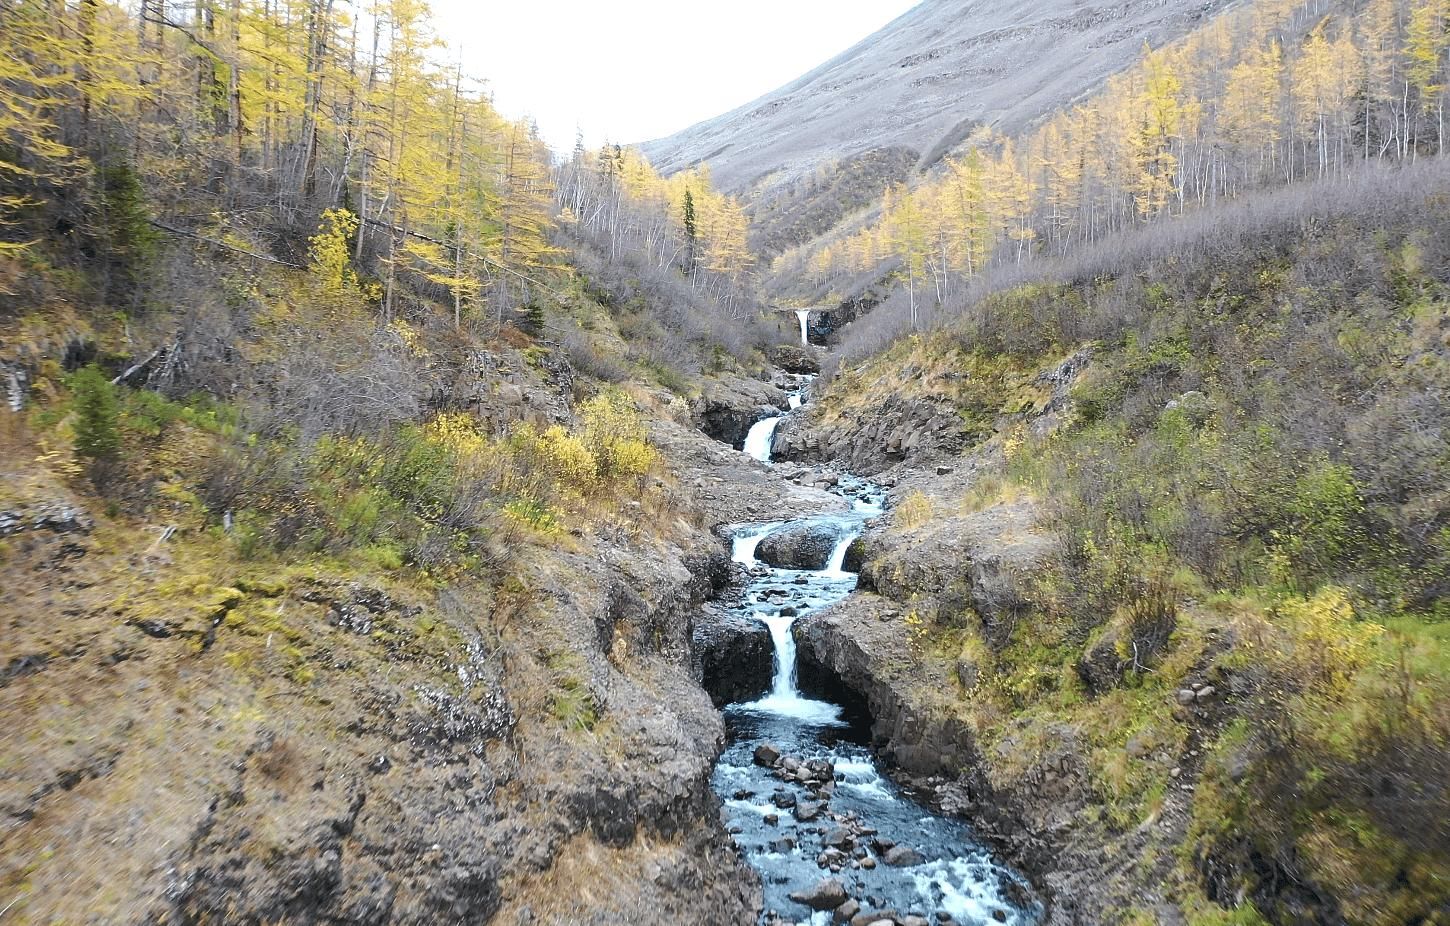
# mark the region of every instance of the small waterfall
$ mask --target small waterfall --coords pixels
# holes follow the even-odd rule
[[[24,371],[12,371],[7,374],[7,391],[8,407],[11,412],[18,413],[24,409],[26,392],[26,377]]]
[[[794,411],[802,407],[804,399],[800,392],[791,393],[788,398],[790,410]]]
[[[843,578],[852,575],[844,570],[845,559],[850,547],[863,532],[858,528],[846,531],[837,541],[823,574],[832,578]]]
[[[768,524],[746,528],[734,536],[732,544],[732,560],[749,568],[753,568],[757,563],[755,552],[761,542],[772,532],[782,526],[782,521]]]
[[[802,346],[807,347],[811,346],[809,339],[809,322],[810,310],[806,309],[796,311],[800,326]]]
[[[796,685],[796,644],[791,630],[796,618],[773,615],[756,615],[769,627],[774,649],[774,668],[773,697],[783,701],[800,700],[800,695]]]
[[[763,463],[770,463],[772,447],[775,432],[782,418],[778,416],[765,419],[756,423],[749,431],[743,449],[746,454]]]

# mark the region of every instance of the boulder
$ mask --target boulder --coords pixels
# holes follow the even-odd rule
[[[806,570],[819,570],[825,568],[836,545],[841,530],[838,525],[826,522],[807,522],[779,530],[767,536],[757,547],[755,558],[776,568]]]
[[[753,756],[755,764],[766,767],[772,767],[778,762],[781,756],[780,750],[772,744],[766,743],[756,747]]]
[[[917,850],[908,846],[898,845],[890,849],[885,855],[884,861],[891,867],[909,867],[922,864],[925,857]]]
[[[693,632],[694,671],[717,708],[736,702],[750,701],[766,693],[771,687],[773,645],[767,628],[757,620],[721,609],[705,608],[702,612]]]
[[[790,894],[790,900],[818,911],[835,910],[847,901],[848,897],[845,887],[838,879],[828,878],[819,882],[811,888]]]
[[[828,847],[835,848],[843,848],[849,846],[854,842],[850,832],[843,827],[835,827],[824,835],[822,839],[822,844]]]

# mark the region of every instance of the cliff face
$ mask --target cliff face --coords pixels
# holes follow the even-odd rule
[[[646,155],[666,173],[708,161],[717,182],[727,191],[749,196],[758,240],[769,252],[782,250],[816,235],[880,192],[881,188],[931,165],[983,126],[1009,133],[1084,95],[1138,56],[1145,41],[1155,47],[1177,38],[1233,4],[1229,0],[927,0],[880,31],[793,82],[738,109],[643,146]]]

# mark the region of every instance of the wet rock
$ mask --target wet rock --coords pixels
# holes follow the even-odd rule
[[[901,919],[901,926],[931,926],[930,922],[926,917],[915,915],[907,915]]]
[[[851,898],[835,909],[832,919],[833,923],[838,924],[843,924],[848,922],[860,912],[861,906],[859,902]]]
[[[924,860],[923,855],[914,848],[906,846],[895,846],[885,853],[884,861],[888,865],[894,867],[909,867],[922,864]]]
[[[806,570],[818,570],[826,567],[840,535],[840,526],[825,522],[807,522],[777,531],[767,536],[756,549],[756,558],[776,568]]]
[[[822,845],[833,848],[842,848],[850,846],[853,842],[853,838],[850,832],[843,827],[835,827],[827,832],[822,838]]]
[[[811,888],[790,894],[790,900],[809,907],[814,910],[821,911],[834,910],[846,902],[848,897],[845,887],[838,879],[828,878],[819,882]]]
[[[773,649],[768,630],[762,623],[744,616],[717,609],[705,609],[694,629],[693,640],[695,673],[717,708],[729,703],[753,700],[769,690],[772,676],[771,662]]]
[[[81,508],[62,503],[51,503],[10,511],[0,512],[0,537],[27,531],[61,534],[89,533],[95,524],[89,514]]]
[[[795,819],[801,822],[809,822],[816,819],[821,813],[823,806],[820,802],[812,801],[802,801],[797,803],[794,812]]]
[[[753,757],[755,764],[765,767],[772,767],[781,759],[781,753],[779,749],[772,744],[766,743],[757,747],[754,752]]]
[[[777,807],[781,809],[793,809],[797,804],[797,797],[791,792],[782,790],[775,792],[772,796],[772,803]]]

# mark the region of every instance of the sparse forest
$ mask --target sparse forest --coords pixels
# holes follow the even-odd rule
[[[935,308],[959,304],[970,281],[994,268],[1062,255],[1125,231],[1263,190],[1312,179],[1348,179],[1364,165],[1404,164],[1445,152],[1445,100],[1450,77],[1450,11],[1438,0],[1365,0],[1335,4],[1317,0],[1272,0],[1224,14],[1169,48],[1146,48],[1139,63],[1082,102],[1045,118],[1039,128],[1019,137],[1003,137],[981,128],[931,176],[920,183],[893,187],[870,215],[812,245],[777,258],[772,273],[804,298],[850,297],[889,268],[905,291],[907,323],[915,327]]]

